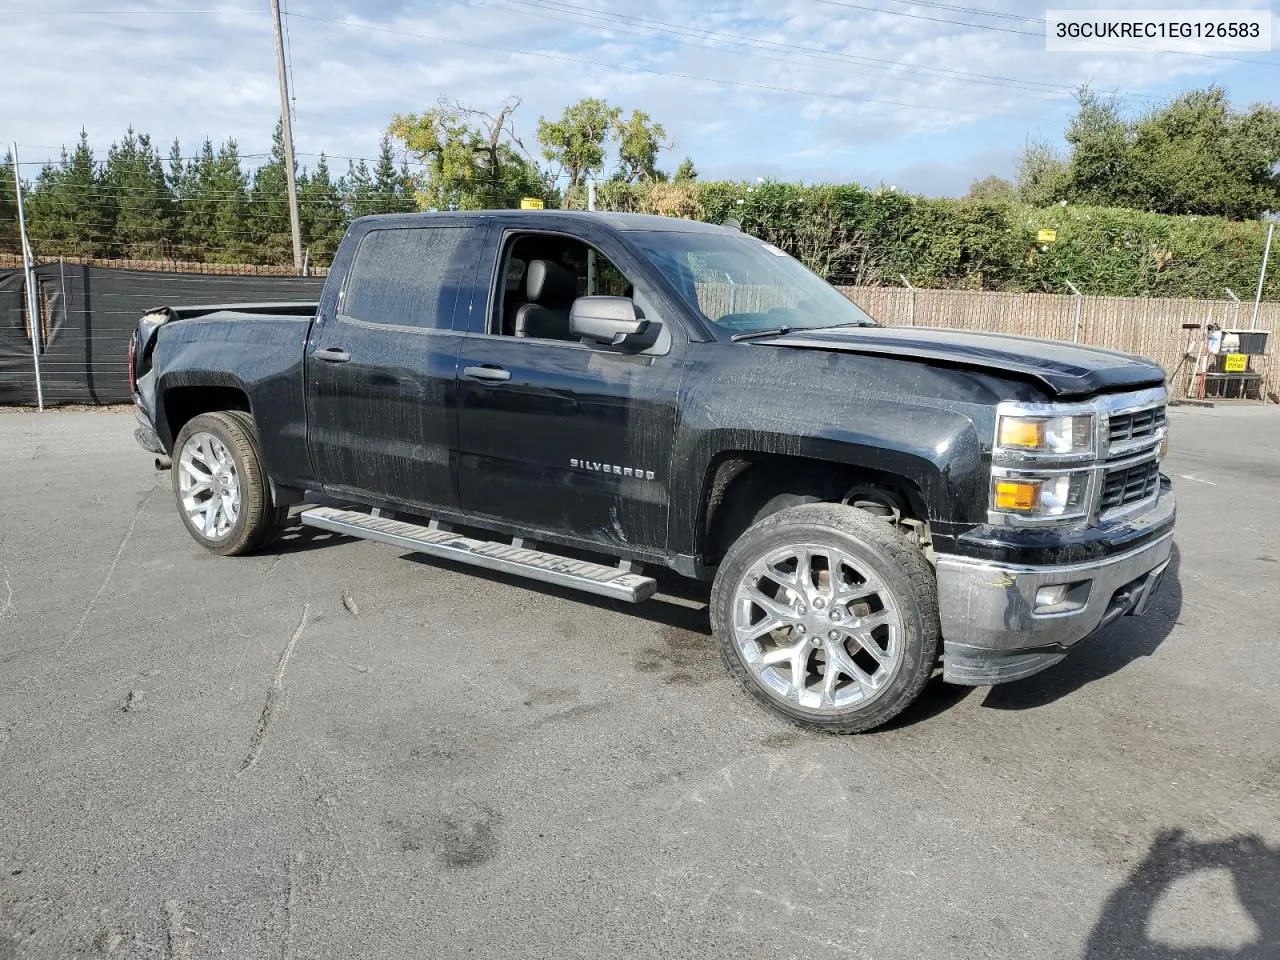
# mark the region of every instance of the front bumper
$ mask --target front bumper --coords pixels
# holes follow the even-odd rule
[[[939,555],[936,567],[940,616],[944,643],[944,680],[965,685],[988,685],[1023,678],[1058,663],[1076,643],[1121,616],[1143,614],[1160,585],[1171,558],[1173,532],[1169,531],[1127,552],[1075,564],[1032,566],[998,563],[947,554]],[[1175,507],[1172,492],[1165,490],[1149,512],[1126,521],[1134,526],[1169,527]],[[1045,603],[1042,588],[1066,587],[1066,600],[1054,604]]]

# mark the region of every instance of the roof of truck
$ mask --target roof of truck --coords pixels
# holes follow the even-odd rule
[[[542,210],[514,210],[452,211],[377,215],[361,218],[358,222],[374,221],[381,222],[402,222],[406,220],[483,219],[518,222],[522,225],[536,223],[539,218],[547,218],[602,223],[621,231],[719,232],[735,228],[692,220],[643,214],[550,209]]]

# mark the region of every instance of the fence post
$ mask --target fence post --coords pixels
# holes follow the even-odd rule
[[[1251,323],[1251,328],[1256,330],[1258,318],[1262,291],[1275,227],[1275,223],[1271,222],[1268,227],[1267,237],[1256,291]]]
[[[1240,321],[1240,316],[1241,302],[1237,295],[1229,288],[1224,288],[1234,305],[1234,322],[1233,326],[1238,329]]]
[[[907,279],[904,274],[900,274],[900,278],[905,286],[909,289],[910,293],[909,304],[909,325],[913,327],[915,326],[916,289]]]
[[[1076,299],[1074,326],[1073,342],[1078,343],[1079,341],[1082,315],[1083,295],[1075,285],[1069,279],[1064,282],[1071,290]]]
[[[44,407],[40,363],[41,341],[41,319],[33,258],[26,231],[21,179],[16,142],[10,144],[13,163],[17,208],[24,263],[24,282],[32,333],[32,348],[38,409],[43,411]]]

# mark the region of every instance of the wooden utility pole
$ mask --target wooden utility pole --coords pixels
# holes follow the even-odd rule
[[[301,274],[303,267],[303,259],[296,182],[289,93],[279,0],[271,0],[271,4],[274,26],[280,93],[283,143],[285,158],[293,253],[295,269]]]

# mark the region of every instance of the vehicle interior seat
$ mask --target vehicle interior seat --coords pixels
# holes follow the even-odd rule
[[[528,264],[526,279],[526,294],[528,301],[517,310],[514,331],[516,337],[571,340],[569,318],[572,305],[577,293],[577,278],[574,273],[549,260],[534,260]]]

